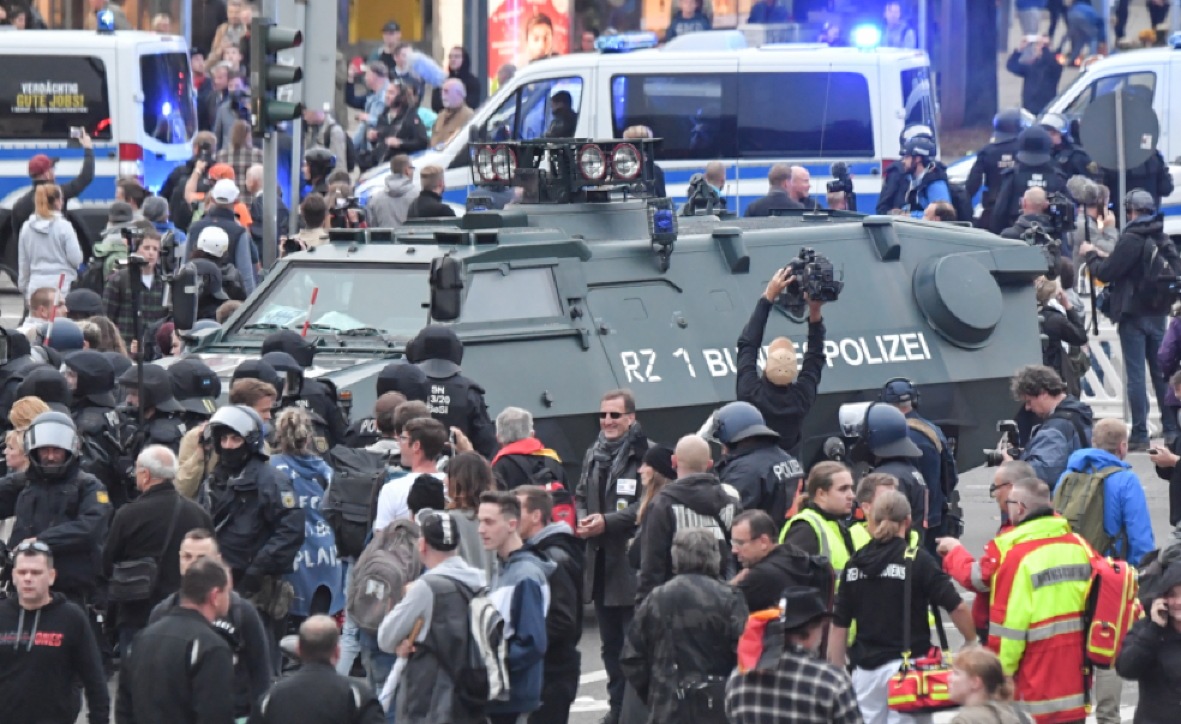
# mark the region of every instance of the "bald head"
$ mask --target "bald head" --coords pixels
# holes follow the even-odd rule
[[[298,648],[299,657],[303,663],[321,663],[334,664],[338,656],[339,634],[335,620],[327,615],[314,615],[307,618],[300,626]]]
[[[688,475],[703,473],[709,470],[711,459],[709,444],[700,435],[687,435],[679,440],[675,449],[673,462],[677,470],[678,477],[684,477]]]
[[[720,188],[725,184],[726,178],[725,166],[719,161],[711,161],[706,164],[704,174],[706,181],[715,187]]]
[[[1022,203],[1024,213],[1029,214],[1040,214],[1045,212],[1048,208],[1048,202],[1045,190],[1040,187],[1032,187],[1027,190],[1023,196]]]

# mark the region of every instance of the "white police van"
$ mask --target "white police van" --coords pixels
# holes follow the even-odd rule
[[[1160,123],[1158,149],[1170,166],[1175,188],[1174,193],[1162,201],[1162,210],[1165,216],[1165,231],[1172,236],[1181,238],[1181,36],[1175,35],[1170,39],[1171,47],[1134,50],[1107,57],[1092,64],[1063,92],[1047,106],[1046,111],[1062,114],[1070,122],[1079,121],[1093,101],[1120,88],[1125,92],[1150,96],[1153,108]],[[1113,199],[1118,193],[1118,189],[1111,189]]]
[[[83,127],[94,141],[95,173],[93,182],[69,207],[72,218],[91,235],[104,225],[107,209],[114,200],[116,179],[123,177],[139,178],[148,189],[158,189],[174,167],[192,157],[191,140],[196,131],[196,112],[187,45],[183,37],[134,32],[48,31],[10,32],[0,35],[0,168],[0,242],[4,263],[15,269],[16,245],[9,218],[14,203],[31,188],[27,165],[31,157],[41,153],[60,160],[56,168],[58,179],[65,181],[79,174],[84,151],[71,137],[71,127]]]
[[[578,116],[576,138],[620,138],[627,127],[647,125],[661,141],[657,160],[665,174],[668,195],[683,203],[690,178],[712,160],[721,160],[727,167],[726,195],[730,209],[740,211],[767,192],[767,176],[772,163],[788,162],[805,166],[812,175],[812,194],[823,200],[832,162],[844,162],[852,175],[860,211],[872,211],[878,199],[883,169],[898,158],[900,133],[910,125],[934,126],[935,112],[928,57],[921,51],[887,48],[836,48],[815,44],[782,44],[748,47],[739,31],[716,31],[685,35],[660,48],[628,49],[637,33],[604,38],[611,52],[571,54],[529,64],[477,111],[470,125],[491,140],[530,139],[542,136],[552,120],[551,98],[561,90],[569,93]],[[471,182],[468,134],[465,130],[443,148],[422,153],[414,166],[437,165],[447,168],[445,200],[462,206]],[[383,186],[387,168],[377,168],[358,187],[362,199]]]

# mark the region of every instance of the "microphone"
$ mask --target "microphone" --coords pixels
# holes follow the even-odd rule
[[[840,439],[836,437],[829,437],[825,442],[823,446],[823,452],[826,458],[830,460],[843,460],[846,454],[846,448],[844,442]]]

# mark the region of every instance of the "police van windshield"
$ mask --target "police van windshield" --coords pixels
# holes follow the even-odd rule
[[[562,92],[568,93],[570,100],[569,109],[575,124],[581,108],[582,79],[577,77],[544,80],[523,85],[510,95],[489,117],[484,126],[484,138],[490,141],[529,140],[545,136],[550,129],[555,127],[555,121],[562,122],[561,112],[556,120],[552,101],[555,95]]]
[[[310,332],[360,336],[388,335],[412,338],[422,326],[430,296],[426,266],[402,266],[330,265],[293,262],[283,268],[281,275],[251,307],[250,312],[234,330],[234,334],[266,334],[277,329],[302,329],[315,289],[317,301],[312,309]]]
[[[719,158],[761,159],[873,157],[875,151],[873,117],[868,84],[863,74],[844,72],[747,72],[678,74],[643,73],[614,75],[611,80],[613,133],[618,137],[631,125],[649,126],[660,141],[660,159],[704,161]]]
[[[929,72],[928,67],[919,67],[901,71],[901,75],[903,108],[905,113],[904,128],[916,125],[924,125],[931,128],[935,128],[935,119],[934,106],[932,99]]]
[[[70,139],[70,127],[83,127],[94,140],[109,140],[112,136],[111,120],[108,101],[107,69],[100,58],[81,55],[34,55],[6,56],[0,49],[0,136],[2,140],[61,140]]]
[[[146,134],[164,143],[177,144],[187,144],[196,130],[196,115],[188,56],[183,53],[159,53],[140,56],[140,66],[144,97],[143,108],[143,129]]]

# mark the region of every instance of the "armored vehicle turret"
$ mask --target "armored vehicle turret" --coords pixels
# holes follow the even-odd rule
[[[358,416],[372,410],[376,375],[428,321],[449,322],[464,344],[463,373],[485,386],[491,415],[511,404],[532,410],[539,436],[575,467],[599,430],[595,414],[603,391],[628,387],[635,392],[639,419],[650,437],[668,442],[698,429],[713,410],[735,398],[737,338],[770,277],[808,248],[829,259],[844,288],[838,301],[824,305],[826,365],[818,399],[805,424],[802,460],[814,461],[825,438],[838,434],[837,408],[844,403],[875,399],[884,381],[903,375],[922,387],[922,412],[958,440],[959,464],[966,467],[983,463],[983,449],[994,446],[996,421],[1011,417],[1016,405],[1009,392],[1009,377],[1017,367],[1041,360],[1033,279],[1047,268],[1041,250],[971,228],[899,218],[826,212],[757,219],[678,216],[667,200],[647,198],[642,191],[651,176],[651,141],[560,141],[472,144],[473,172],[481,183],[517,184],[521,200],[500,210],[478,210],[484,202],[471,198],[465,217],[384,229],[334,231],[331,243],[286,257],[220,331],[205,339],[199,351],[206,362],[227,377],[240,360],[255,357],[264,337],[277,329],[305,329],[319,349],[313,371],[350,393]],[[786,335],[803,351],[807,327],[798,311],[776,306],[763,342]],[[458,272],[458,283],[447,283],[445,270]]]

